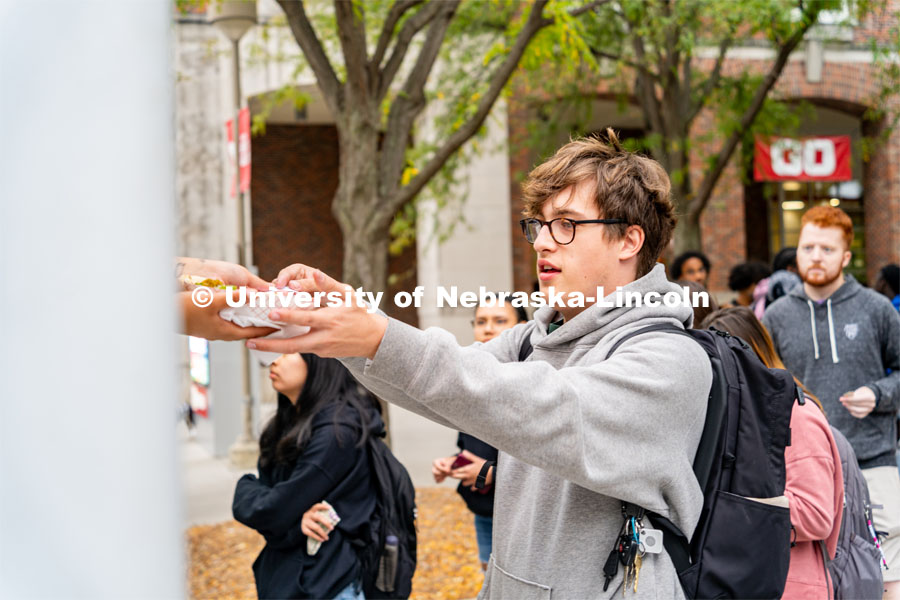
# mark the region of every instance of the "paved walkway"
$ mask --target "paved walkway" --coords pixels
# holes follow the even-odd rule
[[[236,481],[246,472],[231,467],[227,458],[216,458],[199,442],[190,438],[184,425],[179,422],[179,446],[181,473],[185,498],[185,528],[196,525],[217,523],[232,519],[231,504]]]

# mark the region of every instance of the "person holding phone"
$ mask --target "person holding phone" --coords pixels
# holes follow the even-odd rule
[[[483,572],[487,569],[492,547],[493,512],[494,498],[493,480],[498,456],[497,449],[473,436],[460,431],[457,441],[460,453],[433,460],[432,472],[436,482],[441,483],[447,476],[460,480],[457,490],[469,509],[473,513],[479,557]],[[502,306],[478,306],[472,323],[475,341],[483,344],[519,323],[527,322],[527,315],[522,307]],[[481,487],[476,486],[478,477],[484,471]]]

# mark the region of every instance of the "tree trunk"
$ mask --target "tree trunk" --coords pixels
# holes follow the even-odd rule
[[[357,122],[348,135],[340,134],[339,166],[340,172],[340,182],[332,203],[332,211],[341,229],[342,234],[343,258],[341,281],[356,288],[361,287],[368,292],[387,292],[388,267],[389,229],[393,215],[385,213],[387,202],[378,197],[377,150],[377,132],[366,123]],[[390,421],[387,403],[379,399],[387,434],[385,441],[391,447]]]
[[[669,164],[668,169],[672,183],[671,194],[676,214],[679,220],[674,232],[673,254],[672,258],[688,250],[702,250],[702,242],[699,215],[690,213],[690,200],[693,196],[692,182],[688,157],[683,140],[687,138],[685,133],[683,138],[678,138],[679,143],[666,154]]]
[[[339,144],[339,185],[332,203],[332,211],[342,231],[344,251],[342,281],[356,287],[363,286],[367,292],[386,291],[387,271],[387,229],[393,215],[383,215],[385,203],[378,196],[378,132],[374,122],[365,115],[351,110],[338,124]],[[381,243],[385,249],[383,257],[374,246],[376,232],[385,234]]]
[[[681,216],[674,233],[674,241],[673,250],[675,256],[689,250],[702,251],[702,242],[699,215],[696,215],[688,213]],[[687,203],[681,202],[682,206]]]
[[[388,251],[390,238],[389,225],[378,226],[371,221],[379,218],[366,210],[366,214],[352,215],[348,220],[355,225],[347,230],[342,225],[343,243],[343,267],[342,280],[356,288],[361,286],[366,292],[387,292],[388,266]],[[374,188],[369,194],[376,196]]]
[[[366,292],[387,292],[389,230],[385,228],[362,227],[343,231],[343,281],[357,287],[361,286]],[[382,415],[386,430],[385,443],[392,448],[392,440],[388,404],[379,398]],[[373,186],[370,192],[374,197],[376,192]]]

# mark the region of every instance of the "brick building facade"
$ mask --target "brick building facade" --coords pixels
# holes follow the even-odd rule
[[[884,39],[890,29],[897,25],[900,3],[895,1],[891,9],[846,33],[838,48],[827,44],[821,61],[821,77],[809,77],[809,55],[803,45],[794,53],[776,85],[775,94],[787,102],[803,102],[813,107],[812,114],[802,122],[799,135],[850,135],[852,140],[853,186],[781,184],[784,189],[801,188],[800,196],[786,196],[777,184],[763,184],[740,172],[743,164],[739,148],[725,169],[701,218],[703,249],[713,261],[710,289],[725,293],[729,269],[743,261],[758,260],[769,263],[779,248],[792,244],[796,232],[784,231],[807,208],[853,188],[849,197],[830,200],[845,208],[854,219],[857,236],[850,270],[864,281],[873,281],[878,269],[890,262],[900,262],[900,132],[894,129],[865,162],[861,154],[860,137],[875,137],[885,132],[885,123],[867,120],[867,110],[875,103],[879,89],[878,70],[867,47],[870,38]],[[525,97],[510,106],[509,135],[513,145],[510,155],[511,189],[511,226],[517,230],[522,208],[519,180],[539,160],[535,154],[516,141],[524,139],[528,119],[535,118]],[[534,252],[521,236],[513,236],[514,275],[515,289],[531,289],[535,281]],[[769,67],[772,59],[760,57],[760,47],[732,51],[724,66],[725,71],[760,71]],[[611,108],[595,116],[592,126],[586,133],[610,126],[620,130],[634,125]],[[691,134],[698,142],[713,132],[713,116],[707,111],[697,117]],[[595,98],[612,108],[614,96],[606,83],[588,84]],[[803,207],[785,211],[785,198],[796,197],[803,201]],[[692,170],[699,176],[704,166],[697,152],[692,157]],[[716,150],[722,140],[702,143]],[[900,100],[893,98],[895,111]],[[547,98],[540,101],[546,108]]]

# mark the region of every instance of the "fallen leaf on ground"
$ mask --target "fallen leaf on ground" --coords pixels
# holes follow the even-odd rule
[[[455,491],[449,488],[424,488],[417,490],[418,522],[418,558],[411,599],[420,600],[450,600],[474,598],[480,589],[483,578],[478,558],[473,516]],[[188,594],[198,600],[227,598],[238,600],[251,600],[257,598],[251,565],[265,544],[263,538],[256,532],[234,521],[193,527],[186,532],[188,562]]]

